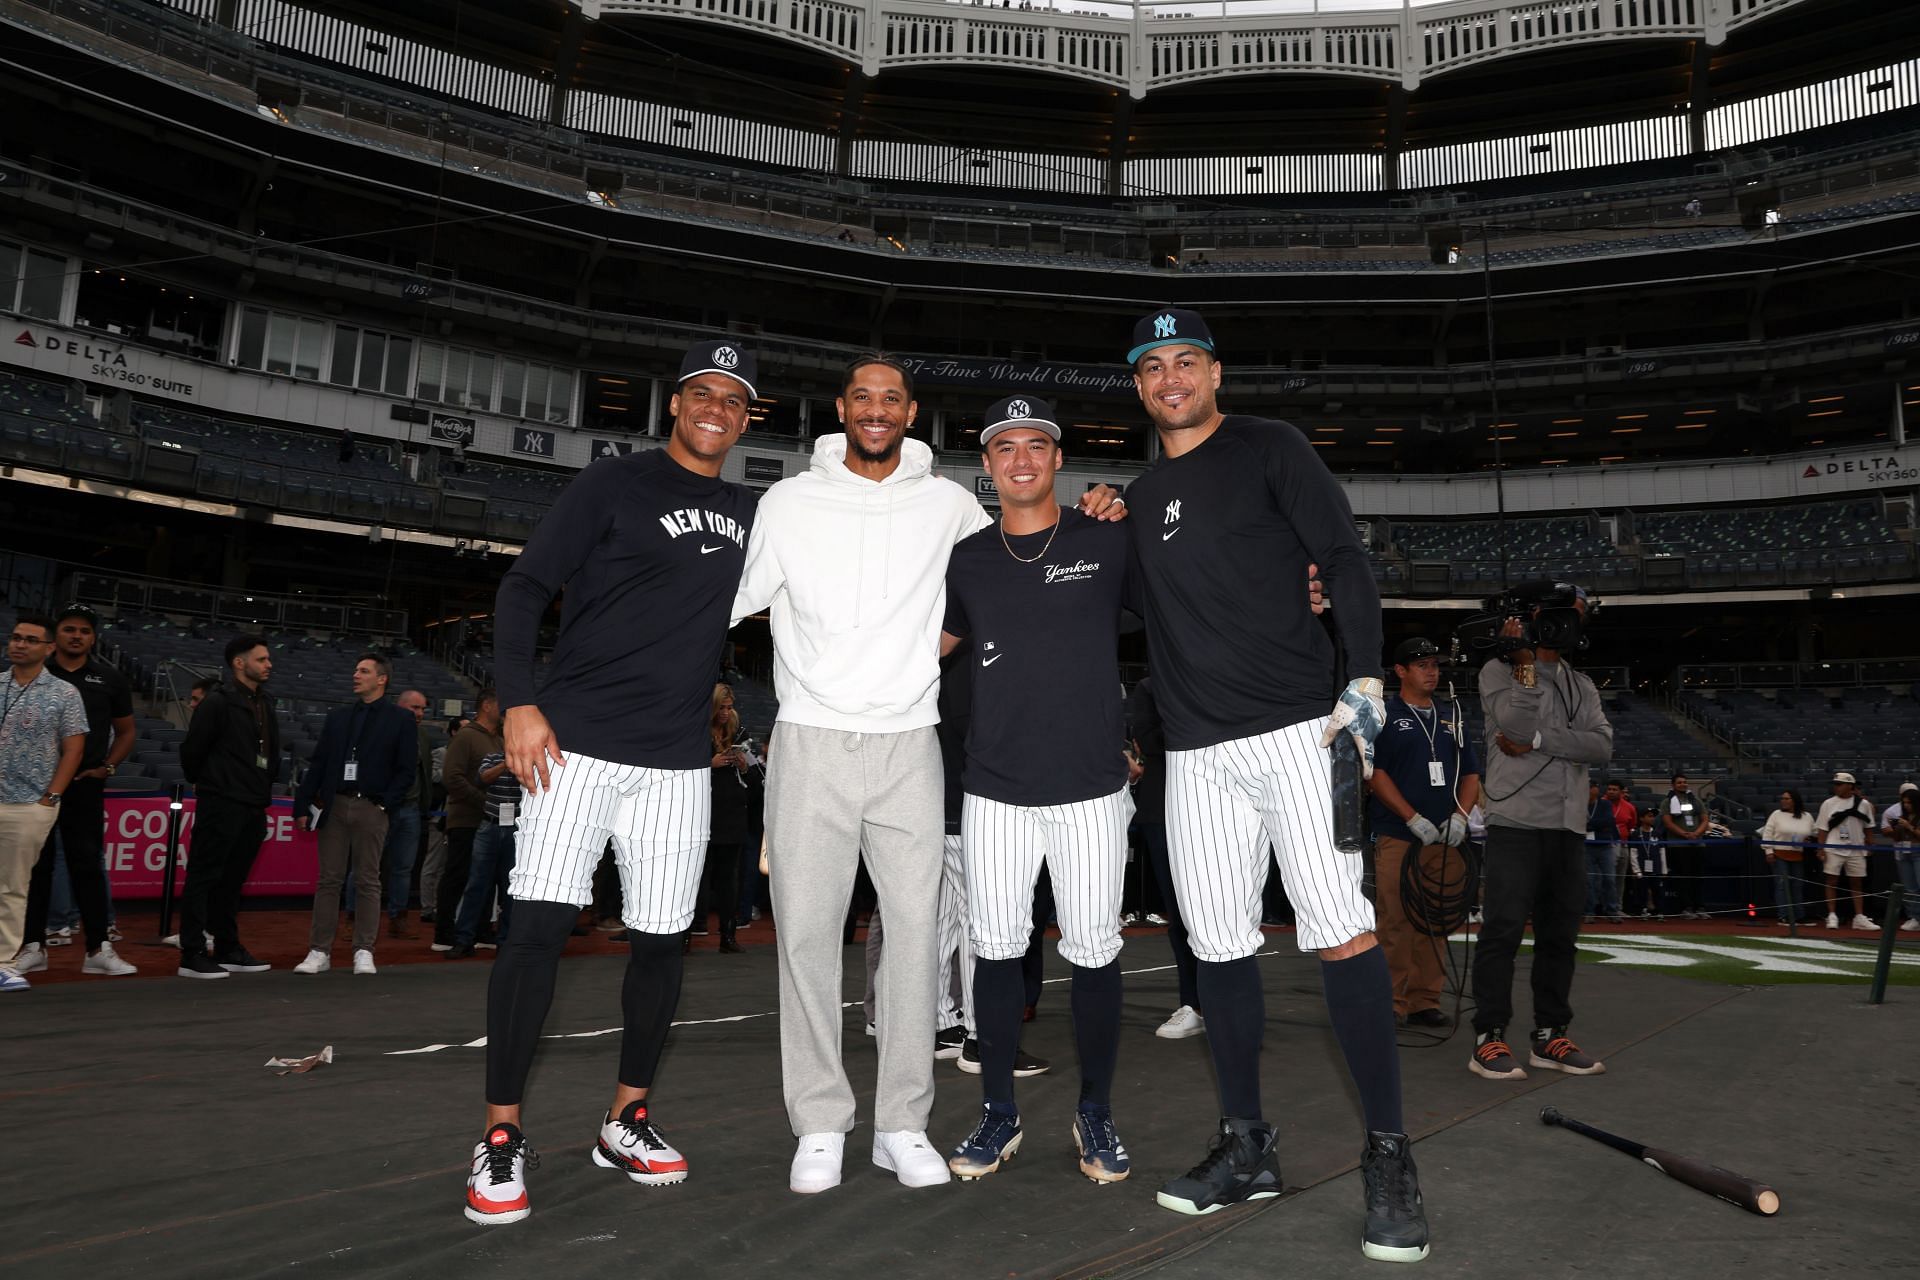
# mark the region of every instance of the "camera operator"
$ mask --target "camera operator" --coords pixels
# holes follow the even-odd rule
[[[1486,662],[1479,677],[1487,743],[1484,788],[1488,828],[1483,870],[1484,920],[1472,973],[1477,1043],[1469,1068],[1488,1079],[1520,1079],[1526,1076],[1506,1042],[1505,1026],[1511,1013],[1514,959],[1529,918],[1535,927],[1535,949],[1531,973],[1535,1022],[1528,1064],[1579,1075],[1601,1073],[1605,1066],[1585,1054],[1567,1037],[1576,941],[1587,897],[1585,844],[1588,769],[1611,760],[1612,731],[1592,680],[1572,668],[1565,655],[1584,646],[1580,630],[1589,609],[1584,590],[1557,584],[1544,590],[1518,589],[1505,600],[1511,612],[1499,630],[1500,648],[1511,650]]]

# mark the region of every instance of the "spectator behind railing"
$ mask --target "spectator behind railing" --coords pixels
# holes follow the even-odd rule
[[[1857,930],[1872,930],[1877,926],[1864,912],[1863,885],[1867,872],[1866,846],[1870,843],[1875,817],[1874,806],[1858,792],[1854,774],[1843,771],[1833,774],[1833,795],[1823,801],[1815,821],[1828,886],[1826,928],[1839,928],[1837,909],[1840,883],[1843,873],[1850,883],[1854,912],[1850,927]]]
[[[1896,802],[1888,807],[1882,821],[1882,830],[1893,843],[1897,871],[1903,888],[1903,905],[1907,918],[1899,927],[1903,931],[1920,931],[1920,784],[1908,781],[1901,784]]]
[[[1814,915],[1814,903],[1817,899],[1817,881],[1802,880],[1806,849],[1814,842],[1814,816],[1806,810],[1798,792],[1787,788],[1779,795],[1779,806],[1771,813],[1758,834],[1766,861],[1774,876],[1777,918],[1782,925],[1811,921]]]

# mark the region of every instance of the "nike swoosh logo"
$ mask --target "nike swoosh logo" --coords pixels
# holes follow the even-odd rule
[[[703,544],[701,547],[701,554],[706,555],[723,549],[725,544],[713,546],[707,546]]]
[[[1176,528],[1162,534],[1162,538],[1163,542],[1169,539],[1176,534],[1181,531],[1181,528]]]
[[[983,659],[981,664],[983,668],[991,665],[1001,659],[1006,654],[996,654],[993,658]]]

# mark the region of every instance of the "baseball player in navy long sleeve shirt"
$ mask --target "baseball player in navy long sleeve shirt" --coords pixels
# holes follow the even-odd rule
[[[1137,322],[1128,361],[1165,455],[1129,489],[1134,546],[1145,587],[1152,674],[1167,735],[1169,861],[1194,953],[1224,1116],[1206,1159],[1159,1191],[1161,1205],[1194,1215],[1281,1193],[1273,1129],[1262,1116],[1258,1069],[1265,1005],[1255,956],[1262,943],[1258,906],[1270,845],[1299,918],[1298,946],[1319,954],[1330,1018],[1366,1114],[1364,1251],[1370,1258],[1414,1262],[1428,1253],[1428,1231],[1403,1120],[1389,968],[1375,938],[1373,909],[1362,893],[1360,858],[1338,852],[1333,843],[1328,743],[1350,731],[1368,765],[1382,716],[1380,609],[1376,590],[1344,494],[1303,435],[1289,423],[1221,413],[1216,401],[1222,371],[1208,325],[1194,312],[1168,308]],[[1334,645],[1295,588],[1310,561],[1321,567],[1348,674],[1355,676],[1335,702]]]
[[[624,1020],[619,1080],[592,1159],[644,1185],[685,1181],[688,1163],[654,1128],[646,1100],[679,996],[682,936],[691,924],[709,832],[709,703],[755,511],[754,494],[719,477],[725,456],[746,426],[756,376],[753,355],[732,341],[700,343],[686,354],[669,411],[674,421],[667,448],[595,461],[562,494],[500,586],[496,603],[496,665],[508,769],[523,787],[510,888],[515,917],[492,970],[488,997],[487,1128],[473,1155],[464,1214],[481,1224],[515,1222],[531,1213],[525,1180],[528,1146],[520,1127],[522,1093],[554,988],[559,956],[580,909],[592,900],[592,873],[610,839],[620,868],[631,953],[622,993]],[[535,638],[552,599],[564,590],[560,632],[544,686],[534,689]]]

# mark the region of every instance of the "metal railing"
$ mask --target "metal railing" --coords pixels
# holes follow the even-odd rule
[[[159,615],[205,621],[229,626],[399,638],[407,633],[407,612],[353,600],[333,600],[211,587],[204,584],[131,576],[78,572],[67,581],[65,598],[126,613]],[[219,672],[195,671],[195,677]]]

